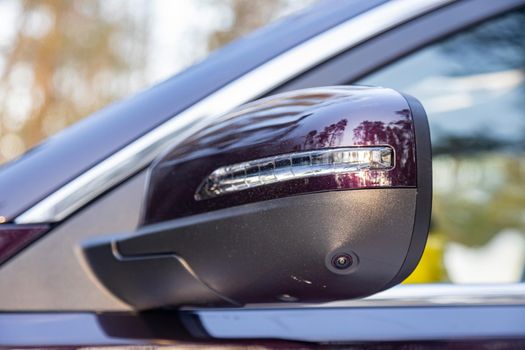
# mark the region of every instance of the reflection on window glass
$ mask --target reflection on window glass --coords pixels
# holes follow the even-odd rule
[[[451,281],[457,283],[491,283],[524,281],[525,260],[525,44],[525,10],[520,10],[492,20],[415,53],[375,73],[358,83],[391,87],[410,94],[418,98],[426,108],[430,122],[433,150],[434,194],[431,234],[422,261],[408,282],[424,282]]]

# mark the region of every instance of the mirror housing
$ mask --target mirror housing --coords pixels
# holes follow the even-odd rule
[[[248,103],[217,119],[216,123],[201,130],[157,159],[149,170],[148,186],[139,230],[132,234],[108,237],[88,242],[83,247],[84,256],[96,277],[111,293],[138,309],[187,306],[235,306],[286,302],[317,303],[368,296],[402,282],[416,267],[424,248],[430,223],[432,178],[430,133],[424,109],[416,99],[387,88],[339,86],[291,91]]]

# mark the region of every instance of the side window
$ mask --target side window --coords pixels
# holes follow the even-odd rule
[[[433,151],[434,195],[433,200],[432,228],[424,258],[408,282],[494,283],[523,281],[525,261],[525,10],[521,9],[489,21],[425,48],[386,67],[361,80],[359,84],[386,86],[411,94],[420,100],[426,108],[430,122]]]

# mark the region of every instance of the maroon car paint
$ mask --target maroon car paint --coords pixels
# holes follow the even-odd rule
[[[218,122],[203,129],[157,161],[151,172],[150,187],[146,202],[143,224],[149,224],[242,204],[294,195],[338,189],[342,190],[389,187],[416,187],[416,154],[413,122],[408,104],[404,97],[394,90],[374,87],[338,87],[307,89],[276,95],[244,105],[223,116]],[[395,167],[389,171],[363,171],[341,175],[331,175],[286,181],[200,201],[194,199],[195,192],[203,180],[214,170],[221,166],[287,153],[348,146],[374,146],[391,145],[395,154]]]

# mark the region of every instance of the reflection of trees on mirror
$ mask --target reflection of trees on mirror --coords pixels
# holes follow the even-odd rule
[[[341,98],[349,98],[347,91],[339,91],[335,88],[328,92],[324,93],[320,91],[312,90],[299,95],[295,94],[282,96],[278,98],[271,97],[266,99],[262,99],[239,107],[217,119],[211,124],[205,126],[176,150],[176,154],[183,154],[196,147],[202,151],[206,149],[218,151],[225,151],[232,147],[240,147],[239,142],[247,142],[260,145],[279,144],[298,128],[303,120],[312,116],[311,106],[326,107]],[[318,129],[309,131],[306,135],[298,134],[293,142],[293,150],[298,151],[323,147],[334,147],[339,145],[348,121],[343,119],[338,122],[323,126]],[[235,118],[242,113],[243,118]],[[232,130],[236,131],[233,135]]]
[[[391,145],[397,150],[396,155],[396,167],[402,167],[405,171],[396,171],[388,176],[394,176],[397,182],[407,182],[407,177],[415,176],[416,170],[412,165],[416,163],[409,159],[415,159],[413,144],[413,136],[412,123],[410,119],[410,114],[408,110],[397,111],[400,118],[399,120],[385,124],[384,122],[378,121],[365,121],[358,125],[354,130],[354,142],[359,145]]]
[[[343,119],[338,122],[325,127],[323,131],[318,132],[317,130],[313,130],[309,132],[305,138],[303,149],[314,149],[330,147],[335,147],[339,145],[345,129],[348,123],[347,119]]]

